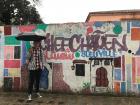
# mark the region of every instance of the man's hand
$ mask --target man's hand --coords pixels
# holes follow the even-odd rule
[[[30,64],[29,63],[29,60],[26,60],[26,65]]]

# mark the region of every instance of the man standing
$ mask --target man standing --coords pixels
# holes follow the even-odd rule
[[[33,86],[35,86],[35,90],[36,94],[38,97],[42,97],[39,92],[40,77],[42,68],[43,68],[43,52],[41,46],[41,41],[34,41],[33,43],[33,47],[29,49],[29,51],[26,58],[26,64],[28,65],[29,75],[29,79],[28,84],[29,82],[28,87],[28,100],[31,101],[32,99]]]

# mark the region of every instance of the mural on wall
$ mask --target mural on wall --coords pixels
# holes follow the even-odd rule
[[[0,28],[0,87],[2,87],[3,83],[3,66],[4,52],[4,47],[3,49],[4,43],[4,33],[3,35],[4,30],[3,32],[4,29],[1,25]]]
[[[47,65],[47,70],[43,76],[43,78],[47,78],[41,80],[41,87],[52,91],[80,92],[94,93],[103,92],[127,93],[131,92],[138,93],[140,92],[140,68],[138,63],[140,62],[140,21],[115,21],[111,22],[104,22],[82,23],[77,23],[55,24],[41,24],[37,25],[17,26],[0,26],[0,42],[4,44],[0,44],[0,72],[4,75],[0,75],[0,85],[4,86],[5,90],[19,90],[20,88],[25,89],[27,88],[27,83],[28,79],[27,77],[28,71],[24,64],[25,64],[25,60],[27,51],[31,48],[32,44],[31,42],[17,41],[15,38],[16,35],[21,32],[32,32],[46,33],[46,39],[42,41],[42,44],[44,52],[44,56],[45,60],[44,65]],[[56,69],[59,65],[59,76]]]

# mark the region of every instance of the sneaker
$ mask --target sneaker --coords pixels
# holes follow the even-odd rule
[[[32,97],[33,96],[29,95],[27,100],[30,101],[32,101]]]
[[[39,98],[43,97],[39,94],[41,93],[36,93]]]

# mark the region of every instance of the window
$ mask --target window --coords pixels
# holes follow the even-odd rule
[[[76,72],[75,70],[76,76],[85,76],[85,64],[76,64]]]
[[[99,60],[94,60],[94,65],[99,65]]]
[[[14,49],[14,59],[20,59],[20,55],[21,51],[20,50],[20,46],[15,46]]]
[[[104,65],[110,65],[110,60],[105,60],[104,63]]]

